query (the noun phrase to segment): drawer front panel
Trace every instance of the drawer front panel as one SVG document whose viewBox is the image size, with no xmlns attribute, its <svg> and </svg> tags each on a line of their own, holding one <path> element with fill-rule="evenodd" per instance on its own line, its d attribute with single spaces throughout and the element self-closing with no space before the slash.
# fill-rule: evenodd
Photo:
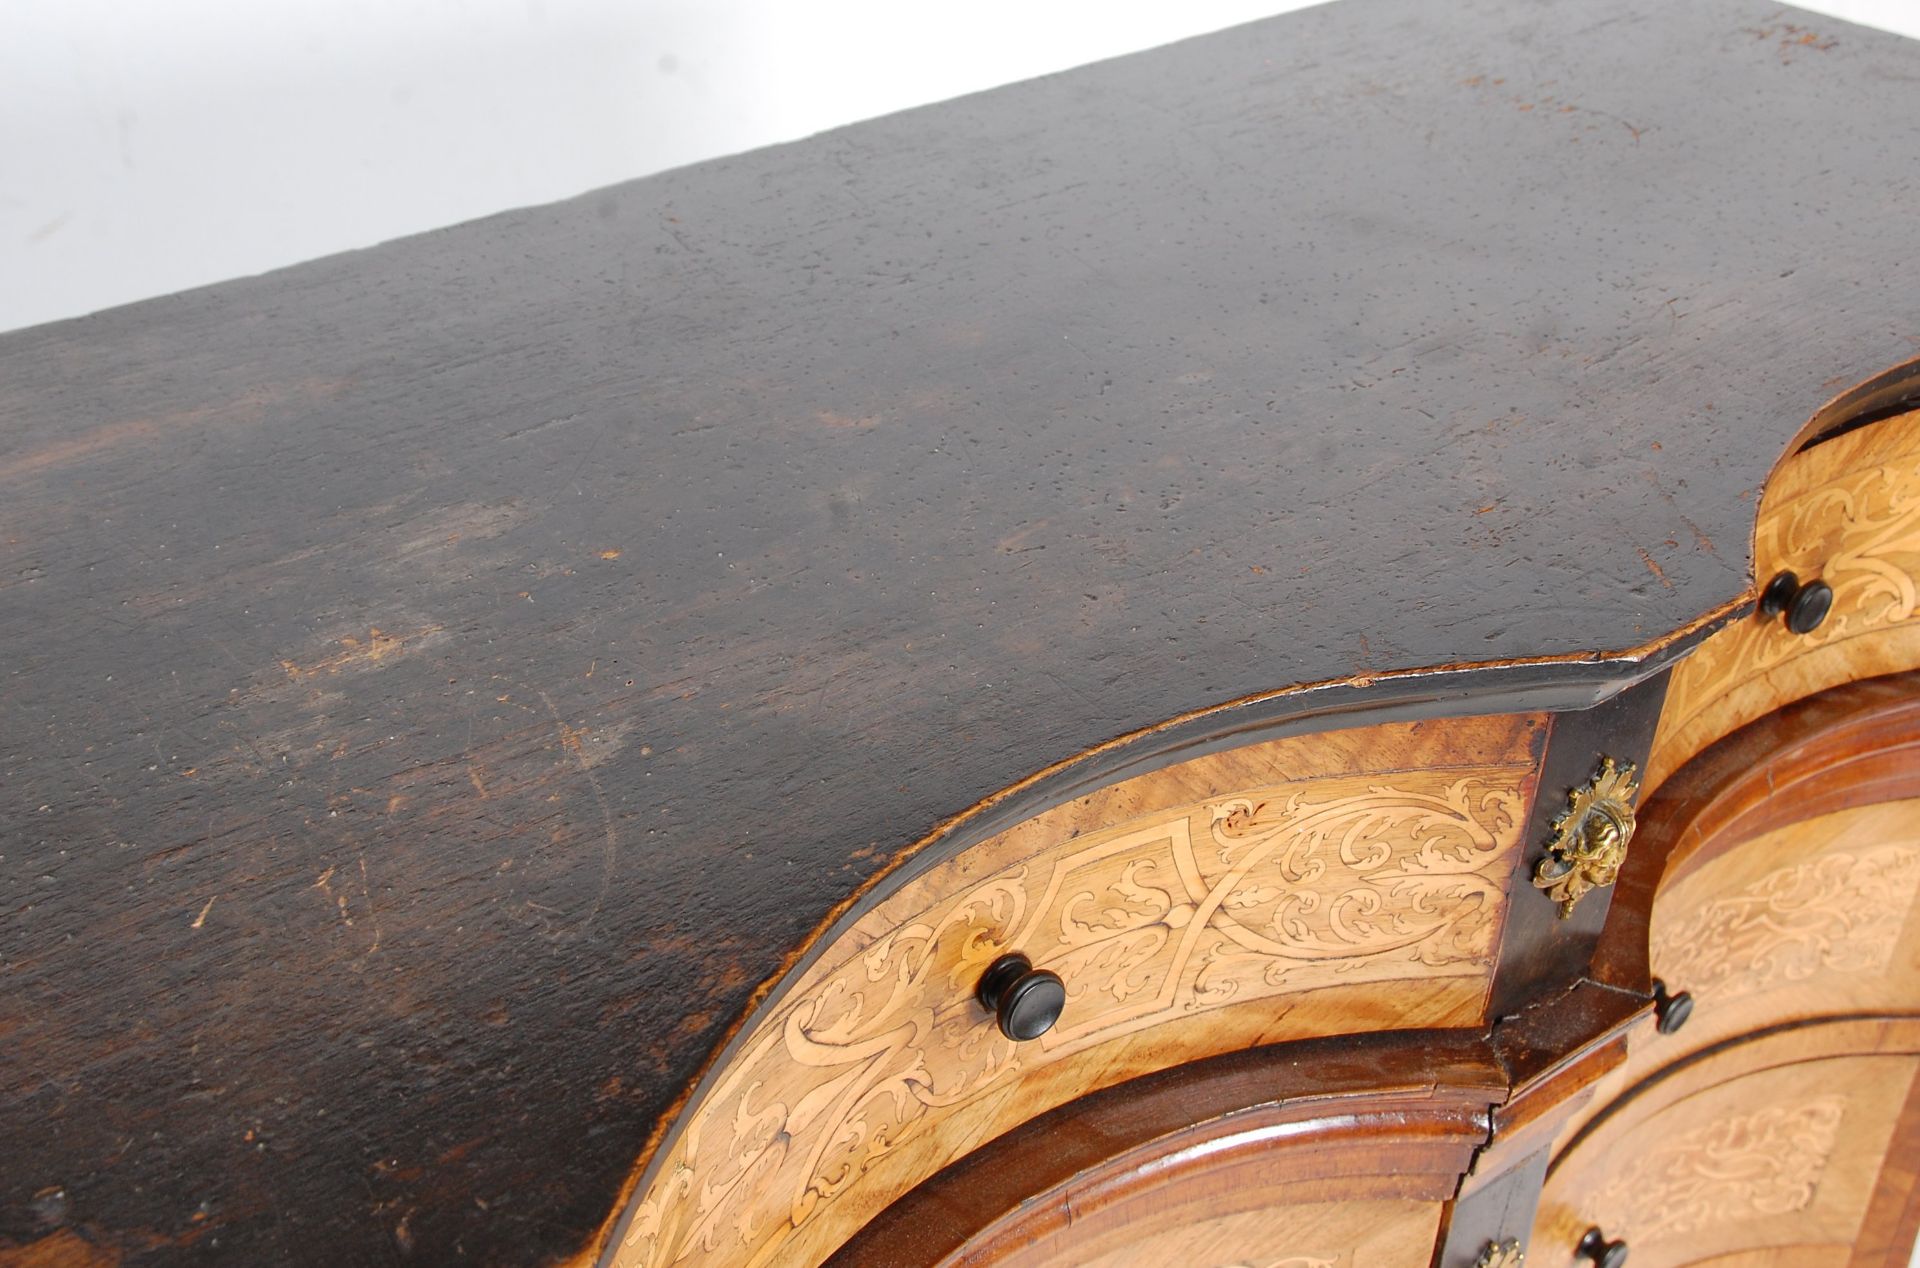
<svg viewBox="0 0 1920 1268">
<path fill-rule="evenodd" d="M 1622 884 L 1627 899 L 1595 964 L 1604 981 L 1639 991 L 1655 980 L 1689 1003 L 1665 1034 L 1649 1018 L 1628 1037 L 1628 1061 L 1606 1077 L 1591 1109 L 1576 1114 L 1566 1131 L 1575 1132 L 1614 1095 L 1666 1069 L 1746 1036 L 1848 1016 L 1920 1017 L 1920 703 L 1920 673 L 1909 672 L 1833 689 L 1788 706 L 1729 737 L 1679 771 L 1642 810 L 1640 853 Z"/>
<path fill-rule="evenodd" d="M 1820 579 L 1833 588 L 1832 606 L 1823 623 L 1807 635 L 1794 634 L 1779 617 L 1746 616 L 1713 635 L 1674 669 L 1643 790 L 1650 792 L 1685 761 L 1724 735 L 1791 701 L 1842 683 L 1920 666 L 1920 413 L 1909 413 L 1832 439 L 1789 459 L 1768 484 L 1756 523 L 1755 568 L 1760 584 L 1785 569 L 1803 580 Z"/>
<path fill-rule="evenodd" d="M 1920 886 L 1920 800 L 1876 803 L 1808 820 L 1754 838 L 1693 867 L 1663 889 L 1655 905 L 1650 941 L 1651 968 L 1671 989 L 1689 991 L 1696 1005 L 1685 1026 L 1672 1036 L 1643 1036 L 1636 1045 L 1636 1060 L 1670 1061 L 1731 1037 L 1792 1021 L 1846 1013 L 1920 1013 L 1920 931 L 1912 915 Z"/>
<path fill-rule="evenodd" d="M 1917 1070 L 1915 1024 L 1852 1023 L 1805 1028 L 1731 1047 L 1644 1085 L 1555 1162 L 1541 1199 L 1528 1262 L 1572 1264 L 1574 1247 L 1590 1226 L 1627 1242 L 1635 1268 L 1710 1262 L 1795 1248 L 1793 1262 L 1823 1262 L 1818 1256 L 1853 1247 L 1880 1185 L 1882 1167 Z"/>
<path fill-rule="evenodd" d="M 1531 717 L 1399 724 L 1263 743 L 1168 768 L 1050 810 L 939 863 L 898 887 L 836 936 L 743 1035 L 689 1109 L 618 1244 L 616 1264 L 815 1264 L 886 1204 L 945 1164 L 1014 1125 L 1086 1092 L 1199 1057 L 1285 1039 L 1409 1026 L 1456 1026 L 1480 1023 L 1545 724 Z M 1017 1044 L 1002 1037 L 972 992 L 985 967 L 1010 950 L 1063 977 L 1069 997 L 1059 1023 L 1037 1040 Z"/>
</svg>

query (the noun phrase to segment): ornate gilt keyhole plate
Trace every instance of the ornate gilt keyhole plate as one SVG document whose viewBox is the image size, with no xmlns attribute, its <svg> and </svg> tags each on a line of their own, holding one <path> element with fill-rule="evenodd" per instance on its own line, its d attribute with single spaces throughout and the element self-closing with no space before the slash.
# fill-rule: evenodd
<svg viewBox="0 0 1920 1268">
<path fill-rule="evenodd" d="M 1536 866 L 1532 883 L 1560 904 L 1560 918 L 1570 917 L 1576 903 L 1592 889 L 1613 885 L 1637 824 L 1632 803 L 1637 793 L 1636 768 L 1632 763 L 1616 763 L 1612 757 L 1603 757 L 1598 773 L 1588 783 L 1569 792 L 1569 808 L 1555 820 L 1545 856 Z"/>
</svg>

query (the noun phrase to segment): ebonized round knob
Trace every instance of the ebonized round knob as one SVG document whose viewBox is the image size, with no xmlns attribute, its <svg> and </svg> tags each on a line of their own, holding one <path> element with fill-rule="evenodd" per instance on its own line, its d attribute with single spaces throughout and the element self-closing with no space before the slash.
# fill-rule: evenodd
<svg viewBox="0 0 1920 1268">
<path fill-rule="evenodd" d="M 980 1003 L 996 1015 L 999 1031 L 1011 1040 L 1024 1041 L 1037 1038 L 1051 1029 L 1063 1011 L 1066 995 L 1062 979 L 1050 971 L 1034 968 L 1027 956 L 1011 952 L 996 959 L 982 975 L 976 989 L 976 996 Z"/>
<path fill-rule="evenodd" d="M 1608 1241 L 1600 1228 L 1592 1227 L 1585 1233 L 1576 1249 L 1579 1254 L 1588 1258 L 1599 1268 L 1623 1268 L 1628 1258 L 1628 1246 L 1623 1240 Z"/>
<path fill-rule="evenodd" d="M 1812 632 L 1823 623 L 1831 608 L 1833 593 L 1830 585 L 1817 579 L 1802 583 L 1794 572 L 1783 571 L 1770 580 L 1761 595 L 1758 607 L 1762 616 L 1784 615 L 1786 627 L 1795 634 L 1804 635 Z"/>
<path fill-rule="evenodd" d="M 1793 633 L 1802 635 L 1810 633 L 1822 624 L 1831 608 L 1833 596 L 1832 588 L 1822 581 L 1814 580 L 1800 587 L 1789 602 L 1786 612 L 1786 625 Z"/>
<path fill-rule="evenodd" d="M 1653 984 L 1657 1032 L 1664 1035 L 1670 1035 L 1679 1031 L 1690 1017 L 1694 1007 L 1694 1000 L 1689 992 L 1683 991 L 1671 994 L 1663 981 L 1656 979 Z"/>
</svg>

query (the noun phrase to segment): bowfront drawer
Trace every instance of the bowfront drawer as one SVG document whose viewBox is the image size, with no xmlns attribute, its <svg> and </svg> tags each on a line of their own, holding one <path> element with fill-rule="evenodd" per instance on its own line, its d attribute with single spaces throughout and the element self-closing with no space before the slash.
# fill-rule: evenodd
<svg viewBox="0 0 1920 1268">
<path fill-rule="evenodd" d="M 1907 413 L 1859 428 L 1796 454 L 1783 463 L 1765 489 L 1755 531 L 1755 572 L 1762 586 L 1789 573 L 1798 585 L 1781 587 L 1761 611 L 1717 632 L 1675 668 L 1650 760 L 1645 789 L 1649 793 L 1684 762 L 1716 740 L 1785 704 L 1842 683 L 1920 667 L 1920 413 Z"/>
<path fill-rule="evenodd" d="M 1661 1005 L 1659 1025 L 1645 1025 L 1631 1036 L 1629 1060 L 1609 1076 L 1592 1109 L 1573 1118 L 1575 1131 L 1614 1096 L 1745 1037 L 1844 1016 L 1920 1016 L 1920 688 L 1920 672 L 1908 671 L 1833 688 L 1802 699 L 1724 738 L 1681 768 L 1643 808 L 1639 839 L 1597 967 L 1606 981 L 1659 981 L 1676 1003 Z"/>
<path fill-rule="evenodd" d="M 1660 1059 L 1670 1061 L 1737 1035 L 1833 1014 L 1920 1014 L 1920 923 L 1913 919 L 1916 892 L 1920 890 L 1920 799 L 1856 806 L 1770 831 L 1688 868 L 1660 893 L 1651 925 L 1650 962 L 1654 975 L 1691 995 L 1693 1007 L 1684 1027 L 1664 1039 Z"/>
<path fill-rule="evenodd" d="M 1169 767 L 1052 808 L 893 881 L 823 939 L 722 1055 L 651 1167 L 614 1259 L 624 1265 L 816 1263 L 900 1194 L 976 1146 L 1047 1110 L 1096 1089 L 1193 1060 L 1276 1041 L 1395 1028 L 1480 1024 L 1546 725 L 1533 716 L 1403 723 L 1265 742 Z M 1004 1032 L 1044 1024 L 1056 1003 L 1003 1028 L 976 996 L 987 968 L 1013 952 L 1060 980 L 1065 1004 L 1042 1034 L 1017 1042 Z"/>
<path fill-rule="evenodd" d="M 1555 1268 L 1593 1262 L 1575 1249 L 1593 1228 L 1608 1242 L 1625 1241 L 1633 1268 L 1675 1268 L 1689 1263 L 1847 1265 L 1874 1207 L 1884 1161 L 1898 1134 L 1920 1064 L 1920 1025 L 1907 1019 L 1837 1022 L 1773 1033 L 1705 1056 L 1621 1099 L 1554 1160 L 1541 1199 L 1527 1262 Z"/>
<path fill-rule="evenodd" d="M 1303 1205 L 1239 1213 L 1156 1231 L 1116 1230 L 1105 1245 L 1087 1245 L 1077 1239 L 1054 1255 L 1028 1253 L 1017 1261 L 1019 1268 L 1164 1268 L 1168 1265 L 1192 1265 L 1196 1268 L 1429 1268 L 1442 1208 L 1437 1203 L 1365 1200 Z"/>
<path fill-rule="evenodd" d="M 828 1261 L 828 1268 L 1082 1268 L 1429 1268 L 1446 1204 L 1489 1133 L 1488 1105 L 1504 1091 L 1504 1070 L 1464 1032 L 1430 1031 L 1318 1040 L 1209 1058 L 1082 1097 L 1010 1131 L 943 1170 L 864 1227 Z"/>
</svg>

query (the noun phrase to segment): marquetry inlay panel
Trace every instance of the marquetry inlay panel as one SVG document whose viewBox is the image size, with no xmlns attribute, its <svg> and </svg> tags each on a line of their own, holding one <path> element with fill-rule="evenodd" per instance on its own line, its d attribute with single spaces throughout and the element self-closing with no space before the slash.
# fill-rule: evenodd
<svg viewBox="0 0 1920 1268">
<path fill-rule="evenodd" d="M 1920 800 L 1870 803 L 1794 823 L 1753 838 L 1688 868 L 1656 896 L 1649 938 L 1651 971 L 1673 989 L 1690 991 L 1696 1003 L 1687 1025 L 1673 1036 L 1636 1036 L 1627 1077 L 1637 1078 L 1668 1062 L 1733 1036 L 1805 1019 L 1849 1013 L 1920 1011 L 1920 936 L 1912 914 L 1920 891 Z"/>
<path fill-rule="evenodd" d="M 620 1239 L 617 1264 L 814 1264 L 887 1202 L 975 1144 L 1083 1092 L 1189 1059 L 1277 1039 L 1412 1025 L 1470 1025 L 1480 1020 L 1529 796 L 1540 727 L 1535 719 L 1463 719 L 1270 742 L 1146 775 L 1023 823 L 908 880 L 838 937 L 753 1024 L 690 1109 Z M 1040 1039 L 1019 1045 L 1002 1038 L 971 992 L 985 966 L 1012 949 L 1064 978 L 1069 996 L 1062 1020 Z"/>
<path fill-rule="evenodd" d="M 1906 840 L 1839 850 L 1773 868 L 1736 891 L 1705 903 L 1685 917 L 1657 925 L 1651 952 L 1656 972 L 1670 973 L 1696 995 L 1725 1002 L 1825 975 L 1885 975 L 1907 920 L 1920 876 L 1920 819 Z M 1896 815 L 1911 820 L 1917 808 L 1903 803 Z M 1884 812 L 1851 817 L 1881 819 L 1895 817 Z"/>
<path fill-rule="evenodd" d="M 1588 1208 L 1601 1228 L 1632 1228 L 1644 1238 L 1674 1238 L 1759 1215 L 1778 1216 L 1802 1212 L 1812 1201 L 1834 1149 L 1847 1103 L 1841 1096 L 1821 1095 L 1720 1117 L 1695 1128 L 1651 1142 L 1651 1148 L 1632 1154 L 1592 1196 Z"/>
<path fill-rule="evenodd" d="M 1792 1246 L 1811 1263 L 1831 1249 L 1852 1246 L 1873 1193 L 1891 1134 L 1919 1062 L 1907 1051 L 1914 1039 L 1911 1026 L 1899 1033 L 1869 1022 L 1789 1031 L 1729 1047 L 1627 1094 L 1624 1104 L 1554 1162 L 1540 1205 L 1529 1257 L 1543 1263 L 1566 1263 L 1583 1230 L 1596 1225 L 1630 1245 L 1634 1265 L 1687 1264 Z M 1875 1056 L 1873 1047 L 1897 1049 Z"/>
<path fill-rule="evenodd" d="M 1808 635 L 1793 634 L 1779 618 L 1744 615 L 1714 634 L 1675 668 L 1646 773 L 1645 790 L 1650 792 L 1688 758 L 1731 731 L 1782 705 L 1838 684 L 1920 666 L 1920 474 L 1920 413 L 1910 413 L 1831 439 L 1784 462 L 1763 493 L 1756 526 L 1755 571 L 1760 585 L 1781 570 L 1790 570 L 1803 580 L 1821 579 L 1833 588 L 1833 606 L 1823 623 Z"/>
<path fill-rule="evenodd" d="M 1839 1015 L 1920 1015 L 1920 922 L 1913 913 L 1920 896 L 1920 800 L 1872 803 L 1800 820 L 1715 853 L 1711 840 L 1696 851 L 1656 895 L 1648 936 L 1651 975 L 1693 997 L 1694 1007 L 1683 1029 L 1663 1035 L 1648 1023 L 1630 1037 L 1628 1060 L 1599 1081 L 1593 1102 L 1570 1117 L 1559 1136 L 1562 1144 L 1621 1092 L 1694 1055 L 1743 1036 Z"/>
</svg>

